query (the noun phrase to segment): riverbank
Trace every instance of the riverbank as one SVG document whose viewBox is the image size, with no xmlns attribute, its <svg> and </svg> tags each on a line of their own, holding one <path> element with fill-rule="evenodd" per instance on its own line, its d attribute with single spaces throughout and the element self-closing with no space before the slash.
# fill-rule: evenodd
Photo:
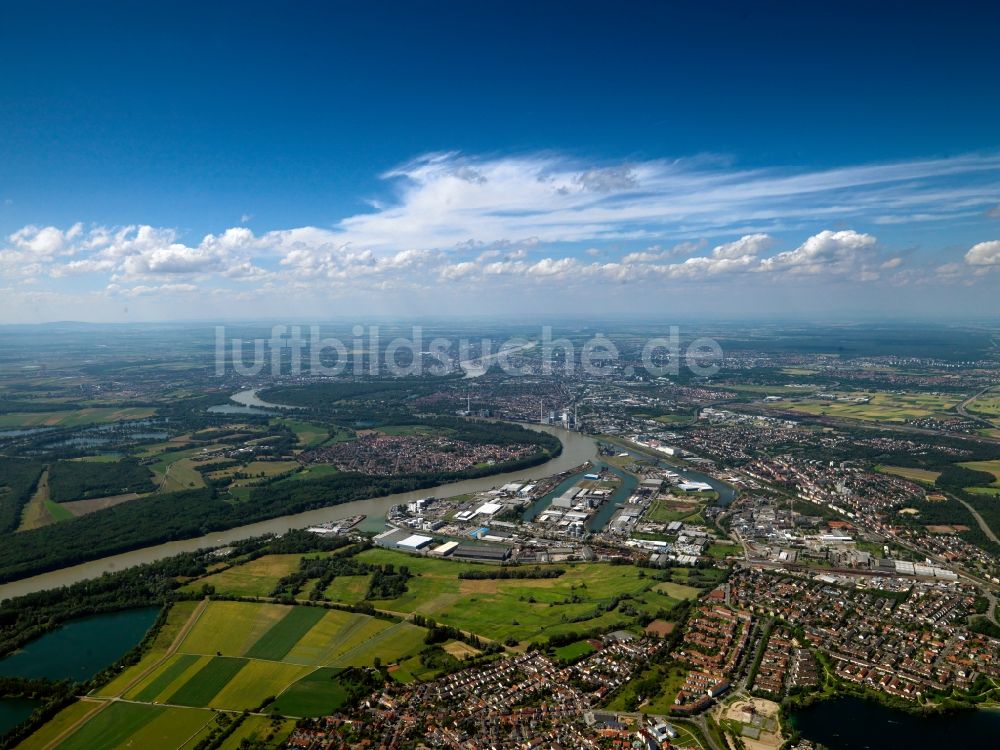
<svg viewBox="0 0 1000 750">
<path fill-rule="evenodd" d="M 394 505 L 405 503 L 430 495 L 448 497 L 487 490 L 504 483 L 562 473 L 593 459 L 597 452 L 597 443 L 593 438 L 555 426 L 524 423 L 524 427 L 556 436 L 562 444 L 562 452 L 544 463 L 528 468 L 476 478 L 444 483 L 412 491 L 348 502 L 295 514 L 286 515 L 192 538 L 148 546 L 6 583 L 0 586 L 0 601 L 38 591 L 57 588 L 119 570 L 166 558 L 180 553 L 221 546 L 245 539 L 268 534 L 282 534 L 291 529 L 308 527 L 357 515 L 367 515 L 366 524 L 369 528 L 380 520 L 384 526 L 385 513 Z"/>
<path fill-rule="evenodd" d="M 691 467 L 689 463 L 676 459 L 672 459 L 654 451 L 639 446 L 625 439 L 600 434 L 597 438 L 600 442 L 619 447 L 633 457 L 649 460 L 654 460 L 658 466 L 672 470 L 682 476 L 685 480 L 705 482 L 718 494 L 718 498 L 714 500 L 712 504 L 722 506 L 728 506 L 735 499 L 737 492 L 736 488 L 713 476 Z"/>
</svg>

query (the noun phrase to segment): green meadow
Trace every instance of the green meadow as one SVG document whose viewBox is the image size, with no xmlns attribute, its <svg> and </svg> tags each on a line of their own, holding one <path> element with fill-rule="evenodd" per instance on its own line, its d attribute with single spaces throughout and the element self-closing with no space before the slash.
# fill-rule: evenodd
<svg viewBox="0 0 1000 750">
<path fill-rule="evenodd" d="M 550 579 L 459 579 L 458 572 L 465 570 L 483 570 L 485 566 L 409 555 L 388 550 L 372 549 L 358 554 L 358 559 L 368 562 L 408 567 L 414 575 L 407 583 L 408 590 L 396 599 L 370 602 L 377 608 L 400 613 L 416 613 L 493 640 L 513 638 L 522 642 L 564 632 L 615 627 L 629 619 L 617 609 L 607 609 L 621 597 L 628 596 L 627 603 L 638 611 L 652 614 L 662 609 L 668 609 L 682 598 L 694 598 L 698 592 L 695 588 L 677 589 L 683 597 L 676 597 L 657 589 L 657 579 L 632 566 L 591 563 L 559 565 L 566 571 L 561 577 Z M 338 592 L 345 598 L 348 592 L 342 589 Z"/>
</svg>

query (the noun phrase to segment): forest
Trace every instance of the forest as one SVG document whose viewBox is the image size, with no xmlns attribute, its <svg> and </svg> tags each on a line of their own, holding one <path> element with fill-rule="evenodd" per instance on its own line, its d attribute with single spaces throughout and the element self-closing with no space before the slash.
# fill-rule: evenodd
<svg viewBox="0 0 1000 750">
<path fill-rule="evenodd" d="M 51 499 L 57 502 L 62 502 L 130 493 L 147 493 L 155 489 L 150 471 L 135 459 L 126 459 L 116 462 L 70 461 L 57 461 L 51 464 L 49 472 L 49 490 Z"/>
</svg>

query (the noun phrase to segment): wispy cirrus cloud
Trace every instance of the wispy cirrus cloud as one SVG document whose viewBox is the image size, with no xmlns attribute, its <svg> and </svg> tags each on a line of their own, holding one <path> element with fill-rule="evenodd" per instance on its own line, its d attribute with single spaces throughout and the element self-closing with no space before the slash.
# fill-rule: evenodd
<svg viewBox="0 0 1000 750">
<path fill-rule="evenodd" d="M 726 169 L 712 159 L 658 160 L 597 168 L 563 157 L 548 155 L 477 159 L 453 153 L 424 156 L 383 176 L 397 187 L 397 203 L 341 220 L 336 232 L 343 242 L 367 248 L 447 248 L 469 241 L 485 243 L 531 239 L 552 243 L 724 235 L 735 227 L 756 224 L 765 232 L 788 221 L 877 218 L 884 222 L 943 219 L 994 203 L 1000 188 L 1000 155 L 978 155 L 814 171 Z"/>
</svg>

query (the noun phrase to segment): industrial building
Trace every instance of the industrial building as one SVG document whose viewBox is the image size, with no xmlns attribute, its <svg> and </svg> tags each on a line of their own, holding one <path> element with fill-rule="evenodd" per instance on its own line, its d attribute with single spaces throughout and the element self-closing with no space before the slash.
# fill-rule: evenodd
<svg viewBox="0 0 1000 750">
<path fill-rule="evenodd" d="M 511 554 L 511 548 L 507 547 L 464 544 L 457 544 L 452 553 L 453 557 L 471 560 L 477 560 L 487 562 L 502 562 L 508 559 Z"/>
<path fill-rule="evenodd" d="M 434 542 L 433 538 L 415 534 L 407 537 L 397 543 L 398 547 L 404 550 L 421 550 Z"/>
</svg>

